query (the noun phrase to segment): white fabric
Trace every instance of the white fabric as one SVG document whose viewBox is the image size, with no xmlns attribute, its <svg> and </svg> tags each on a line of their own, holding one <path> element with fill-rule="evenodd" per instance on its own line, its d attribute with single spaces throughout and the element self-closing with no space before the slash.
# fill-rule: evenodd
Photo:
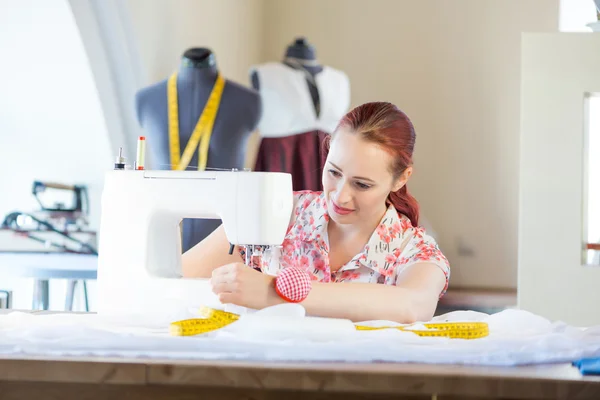
<svg viewBox="0 0 600 400">
<path fill-rule="evenodd" d="M 507 310 L 491 315 L 467 311 L 454 312 L 435 318 L 434 321 L 484 321 L 489 323 L 490 334 L 487 338 L 464 340 L 418 336 L 412 333 L 394 330 L 358 331 L 344 335 L 326 335 L 310 340 L 291 329 L 286 335 L 284 328 L 275 332 L 269 323 L 244 325 L 240 322 L 206 335 L 191 337 L 171 337 L 168 333 L 168 324 L 156 321 L 109 318 L 93 314 L 69 314 L 39 315 L 16 312 L 0 316 L 0 355 L 19 356 L 88 356 L 214 360 L 227 360 L 319 362 L 403 362 L 510 366 L 525 364 L 537 364 L 574 361 L 580 358 L 600 356 L 600 326 L 582 329 L 572 327 L 560 322 L 552 322 L 527 312 L 518 310 Z M 289 318 L 303 318 L 303 312 L 291 311 L 287 310 Z M 369 325 L 390 324 L 384 321 L 370 321 Z M 269 317 L 269 310 L 263 310 L 263 314 Z"/>
<path fill-rule="evenodd" d="M 258 128 L 262 137 L 280 137 L 317 130 L 331 134 L 341 119 L 349 109 L 350 101 L 350 85 L 348 77 L 344 72 L 325 65 L 322 71 L 315 76 L 315 80 L 319 93 L 321 110 L 319 118 L 317 118 L 304 72 L 280 63 L 274 62 L 252 67 L 251 72 L 257 72 L 263 112 Z"/>
</svg>

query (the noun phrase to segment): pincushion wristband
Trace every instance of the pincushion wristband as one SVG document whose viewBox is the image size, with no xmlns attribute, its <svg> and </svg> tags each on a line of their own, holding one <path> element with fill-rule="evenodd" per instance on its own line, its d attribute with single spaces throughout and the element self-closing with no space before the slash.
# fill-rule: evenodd
<svg viewBox="0 0 600 400">
<path fill-rule="evenodd" d="M 312 280 L 310 274 L 304 269 L 296 267 L 287 267 L 280 271 L 275 279 L 275 291 L 279 296 L 288 302 L 297 303 L 303 301 L 308 295 L 312 287 Z"/>
</svg>

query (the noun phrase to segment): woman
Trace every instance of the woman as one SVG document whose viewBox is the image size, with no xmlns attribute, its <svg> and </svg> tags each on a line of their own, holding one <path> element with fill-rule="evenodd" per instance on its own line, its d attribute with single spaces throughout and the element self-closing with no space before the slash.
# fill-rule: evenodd
<svg viewBox="0 0 600 400">
<path fill-rule="evenodd" d="M 322 178 L 323 192 L 294 192 L 294 209 L 283 245 L 274 249 L 252 268 L 244 264 L 244 247 L 230 256 L 228 242 L 222 227 L 183 255 L 183 276 L 210 278 L 213 290 L 223 302 L 256 309 L 287 302 L 276 286 L 280 275 L 290 271 L 301 271 L 311 279 L 309 293 L 301 302 L 309 315 L 349 319 L 353 321 L 387 320 L 405 323 L 430 320 L 433 316 L 439 299 L 447 289 L 450 271 L 448 262 L 435 243 L 418 225 L 419 209 L 417 202 L 408 192 L 406 185 L 413 171 L 412 158 L 415 141 L 415 131 L 409 118 L 391 103 L 378 102 L 364 104 L 350 111 L 342 120 L 327 144 L 329 148 Z M 262 272 L 272 267 L 275 262 L 276 276 Z"/>
</svg>

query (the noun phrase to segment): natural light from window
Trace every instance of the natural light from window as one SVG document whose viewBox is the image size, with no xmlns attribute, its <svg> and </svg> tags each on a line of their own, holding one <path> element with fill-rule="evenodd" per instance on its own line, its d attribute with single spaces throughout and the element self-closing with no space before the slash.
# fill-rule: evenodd
<svg viewBox="0 0 600 400">
<path fill-rule="evenodd" d="M 590 265 L 600 265 L 600 93 L 598 93 L 587 97 L 586 102 L 587 124 L 584 136 L 584 223 L 584 263 Z"/>
<path fill-rule="evenodd" d="M 564 32 L 591 32 L 591 28 L 587 25 L 597 20 L 596 11 L 594 0 L 560 0 L 559 15 L 559 31 Z"/>
</svg>

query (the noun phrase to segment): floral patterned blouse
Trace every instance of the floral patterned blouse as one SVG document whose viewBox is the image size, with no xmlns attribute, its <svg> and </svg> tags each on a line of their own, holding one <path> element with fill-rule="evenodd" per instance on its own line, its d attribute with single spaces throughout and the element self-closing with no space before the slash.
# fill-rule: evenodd
<svg viewBox="0 0 600 400">
<path fill-rule="evenodd" d="M 447 289 L 450 275 L 449 262 L 439 249 L 434 239 L 426 234 L 422 227 L 413 227 L 408 217 L 398 213 L 394 206 L 390 205 L 375 231 L 361 253 L 357 254 L 337 271 L 331 272 L 329 265 L 329 247 L 327 233 L 327 226 L 329 219 L 324 192 L 300 191 L 294 193 L 294 214 L 282 245 L 265 249 L 254 245 L 251 258 L 247 257 L 247 246 L 239 246 L 240 254 L 246 264 L 271 275 L 276 275 L 279 270 L 288 266 L 302 267 L 312 275 L 313 279 L 322 282 L 362 282 L 395 285 L 400 272 L 409 265 L 421 262 L 437 265 L 445 274 L 446 284 L 440 295 L 441 298 Z"/>
</svg>

